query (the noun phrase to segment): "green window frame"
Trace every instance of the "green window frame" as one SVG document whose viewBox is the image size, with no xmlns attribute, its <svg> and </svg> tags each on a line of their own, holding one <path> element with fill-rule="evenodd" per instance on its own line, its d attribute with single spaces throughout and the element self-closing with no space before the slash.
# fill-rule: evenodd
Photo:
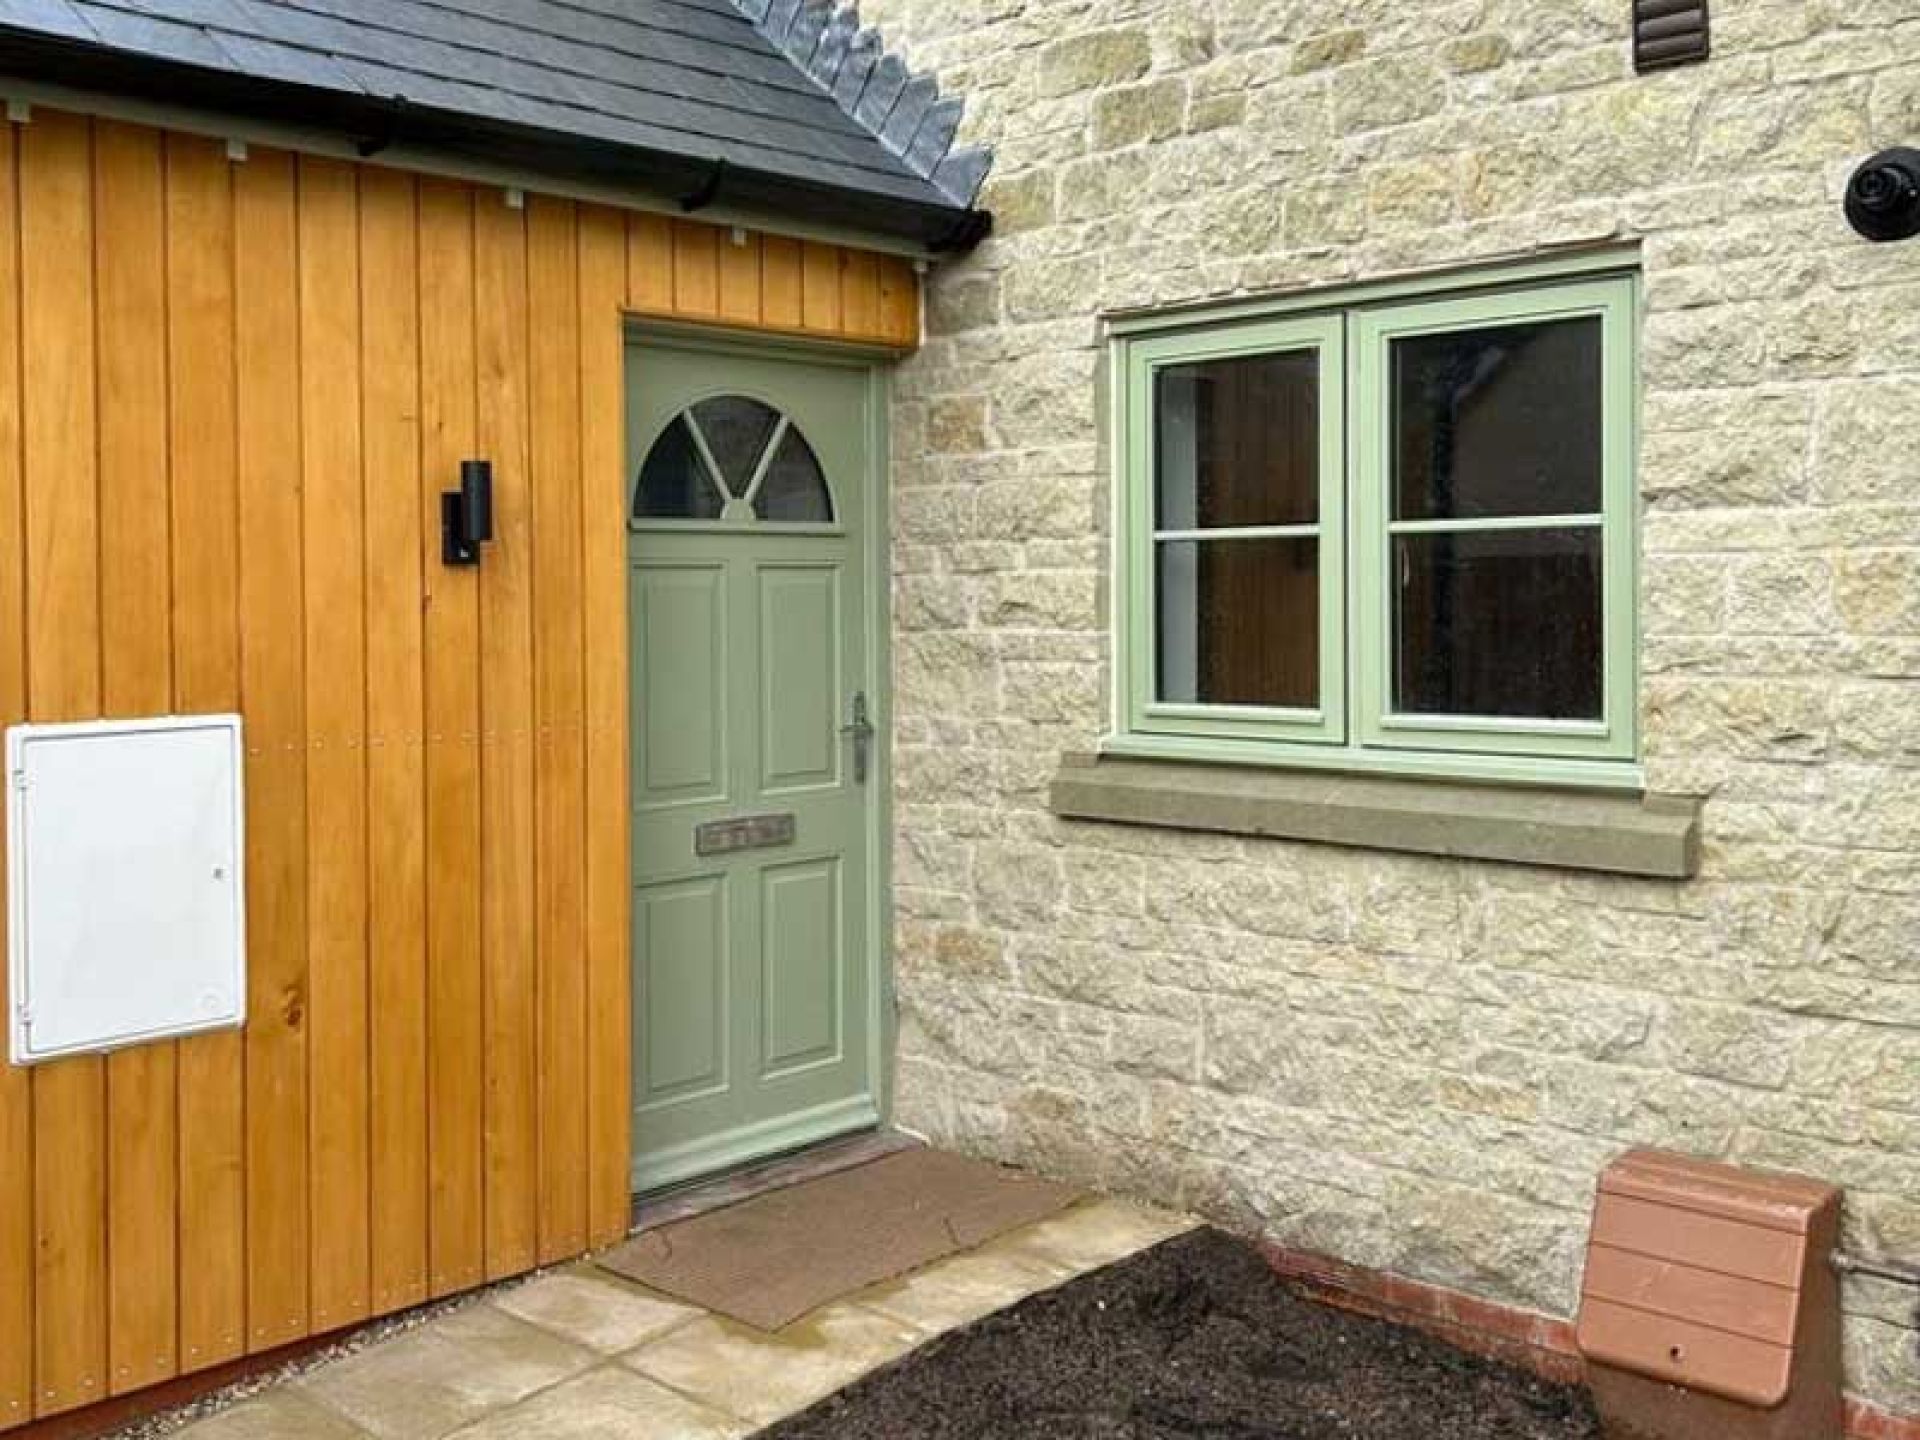
<svg viewBox="0 0 1920 1440">
<path fill-rule="evenodd" d="M 1168 545 L 1227 545 L 1252 540 L 1315 539 L 1320 552 L 1319 704 L 1294 708 L 1163 702 L 1155 696 L 1157 649 L 1151 640 L 1130 648 L 1133 729 L 1138 734 L 1325 742 L 1337 739 L 1344 724 L 1346 667 L 1338 645 L 1329 643 L 1330 623 L 1344 607 L 1345 530 L 1342 498 L 1344 329 L 1338 317 L 1322 316 L 1235 326 L 1214 334 L 1143 341 L 1132 354 L 1130 414 L 1135 430 L 1129 446 L 1144 482 L 1128 486 L 1129 570 L 1143 582 L 1129 588 L 1129 625 L 1135 635 L 1151 637 L 1155 622 L 1157 553 Z M 1318 516 L 1311 522 L 1170 530 L 1157 525 L 1152 456 L 1156 442 L 1152 396 L 1157 377 L 1174 366 L 1284 354 L 1310 355 L 1316 361 L 1321 422 L 1318 449 Z"/>
<path fill-rule="evenodd" d="M 1232 307 L 1223 315 L 1140 316 L 1113 321 L 1112 377 L 1118 481 L 1115 487 L 1116 697 L 1109 752 L 1170 758 L 1598 786 L 1637 786 L 1638 769 L 1637 274 L 1615 254 Z M 1394 506 L 1395 347 L 1398 342 L 1568 321 L 1592 322 L 1599 332 L 1598 502 L 1560 514 L 1471 510 L 1402 519 Z M 1530 543 L 1544 553 L 1577 553 L 1574 574 L 1598 576 L 1597 635 L 1582 603 L 1583 639 L 1598 659 L 1597 713 L 1576 719 L 1448 712 L 1396 705 L 1396 577 L 1422 552 L 1528 551 Z M 1165 528 L 1157 473 L 1163 453 L 1156 399 L 1162 377 L 1187 366 L 1298 353 L 1318 364 L 1318 514 L 1308 523 L 1194 530 Z M 1171 702 L 1161 697 L 1162 550 L 1257 539 L 1293 539 L 1318 545 L 1318 704 L 1295 706 Z"/>
</svg>

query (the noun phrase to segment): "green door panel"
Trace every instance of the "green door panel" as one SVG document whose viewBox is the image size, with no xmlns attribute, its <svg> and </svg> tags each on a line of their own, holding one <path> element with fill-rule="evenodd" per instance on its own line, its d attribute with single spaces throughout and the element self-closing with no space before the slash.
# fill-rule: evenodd
<svg viewBox="0 0 1920 1440">
<path fill-rule="evenodd" d="M 872 931 L 875 793 L 859 780 L 845 726 L 870 678 L 868 519 L 875 464 L 872 376 L 857 366 L 648 341 L 629 347 L 629 514 L 644 469 L 650 516 L 632 522 L 629 538 L 633 700 L 634 1074 L 635 1190 L 647 1191 L 878 1122 L 874 1004 L 879 991 L 877 936 Z M 702 854 L 701 827 L 765 817 L 791 823 L 790 841 Z"/>
<path fill-rule="evenodd" d="M 841 1005 L 836 1002 L 845 990 L 840 862 L 834 858 L 769 869 L 763 877 L 764 1064 L 767 1078 L 841 1060 Z"/>
<path fill-rule="evenodd" d="M 641 988 L 651 997 L 642 1017 L 638 1087 L 643 1109 L 671 1105 L 692 1095 L 714 1093 L 725 1088 L 728 1066 L 727 902 L 725 880 L 707 875 L 690 881 L 636 889 L 636 921 Z"/>
<path fill-rule="evenodd" d="M 760 707 L 761 786 L 769 795 L 801 787 L 834 787 L 842 783 L 840 757 L 845 747 L 838 743 L 841 708 L 849 689 L 841 661 L 841 567 L 832 565 L 760 567 L 758 572 L 761 672 Z"/>
<path fill-rule="evenodd" d="M 634 572 L 635 648 L 633 675 L 634 692 L 648 696 L 646 725 L 634 727 L 634 771 L 641 806 L 723 800 L 727 791 L 727 758 L 728 580 L 725 565 L 658 565 Z"/>
</svg>

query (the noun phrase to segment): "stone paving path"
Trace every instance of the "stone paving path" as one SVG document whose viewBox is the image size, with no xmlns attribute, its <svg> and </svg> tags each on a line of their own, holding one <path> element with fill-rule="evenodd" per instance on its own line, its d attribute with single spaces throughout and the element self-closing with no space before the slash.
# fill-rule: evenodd
<svg viewBox="0 0 1920 1440">
<path fill-rule="evenodd" d="M 1094 1198 L 1046 1221 L 825 1307 L 776 1335 L 764 1334 L 582 1264 L 492 1294 L 462 1309 L 315 1369 L 175 1433 L 198 1440 L 734 1440 L 808 1406 L 940 1334 L 1189 1230 L 1194 1221 Z"/>
</svg>

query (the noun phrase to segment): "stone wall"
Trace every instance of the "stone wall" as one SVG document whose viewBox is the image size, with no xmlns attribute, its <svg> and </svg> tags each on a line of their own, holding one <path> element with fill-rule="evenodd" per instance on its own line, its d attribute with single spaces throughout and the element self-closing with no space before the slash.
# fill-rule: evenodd
<svg viewBox="0 0 1920 1440">
<path fill-rule="evenodd" d="M 1624 1145 L 1646 1142 L 1827 1176 L 1850 1186 L 1850 1243 L 1913 1258 L 1920 1251 L 1920 242 L 1874 249 L 1847 230 L 1838 203 L 1853 163 L 1879 145 L 1920 141 L 1920 11 L 1911 0 L 1721 0 L 1711 64 L 1645 78 L 1631 74 L 1627 0 L 865 0 L 865 17 L 970 101 L 969 138 L 995 145 L 998 237 L 933 282 L 926 351 L 899 376 L 895 428 L 901 1121 L 950 1143 L 1179 1205 L 1279 1240 L 1527 1308 L 1572 1312 L 1594 1175 Z M 1098 394 L 1101 309 L 1380 276 L 1553 247 L 1629 241 L 1645 247 L 1643 725 L 1652 788 L 1707 796 L 1705 874 L 1681 885 L 1055 821 L 1045 791 L 1062 749 L 1091 749 L 1106 724 L 1108 476 Z M 1920 1413 L 1914 1296 L 1883 1284 L 1849 1287 L 1851 1384 L 1879 1404 Z"/>
</svg>

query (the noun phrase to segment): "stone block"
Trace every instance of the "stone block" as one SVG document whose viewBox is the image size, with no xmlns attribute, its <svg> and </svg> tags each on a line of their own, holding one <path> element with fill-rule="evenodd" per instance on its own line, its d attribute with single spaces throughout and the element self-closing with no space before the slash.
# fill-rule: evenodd
<svg viewBox="0 0 1920 1440">
<path fill-rule="evenodd" d="M 1042 96 L 1064 96 L 1134 80 L 1146 73 L 1152 61 L 1152 38 L 1147 30 L 1120 29 L 1087 31 L 1056 40 L 1040 49 L 1035 74 L 1035 87 Z"/>
</svg>

